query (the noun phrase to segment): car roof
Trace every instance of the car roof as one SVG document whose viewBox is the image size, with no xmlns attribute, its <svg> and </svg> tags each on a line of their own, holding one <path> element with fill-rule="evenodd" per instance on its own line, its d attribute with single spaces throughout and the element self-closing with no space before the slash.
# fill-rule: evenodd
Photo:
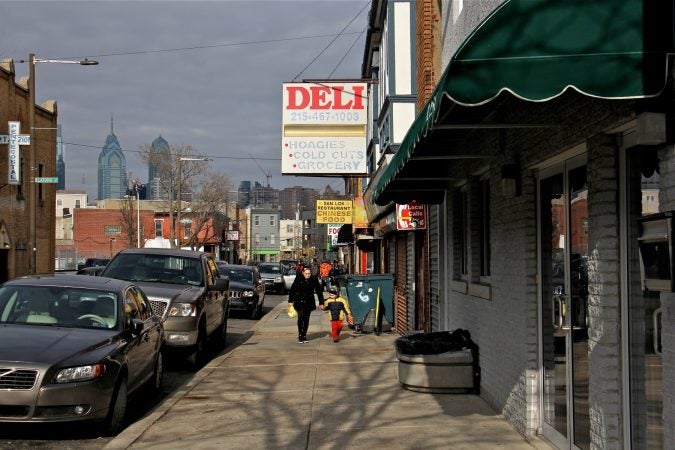
<svg viewBox="0 0 675 450">
<path fill-rule="evenodd" d="M 118 290 L 128 285 L 133 284 L 125 280 L 121 280 L 105 277 L 99 277 L 85 276 L 73 274 L 62 275 L 48 274 L 43 274 L 39 275 L 24 276 L 5 282 L 2 286 L 51 286 L 74 287 L 79 287 L 93 289 L 97 289 Z"/>
<path fill-rule="evenodd" d="M 240 270 L 255 271 L 255 270 L 254 266 L 247 265 L 243 265 L 227 264 L 225 268 L 227 270 L 233 269 L 236 270 Z"/>
<path fill-rule="evenodd" d="M 134 254 L 157 255 L 162 255 L 177 256 L 191 258 L 195 258 L 203 256 L 207 256 L 211 254 L 210 253 L 194 250 L 177 249 L 157 248 L 130 248 L 121 250 L 118 254 Z"/>
</svg>

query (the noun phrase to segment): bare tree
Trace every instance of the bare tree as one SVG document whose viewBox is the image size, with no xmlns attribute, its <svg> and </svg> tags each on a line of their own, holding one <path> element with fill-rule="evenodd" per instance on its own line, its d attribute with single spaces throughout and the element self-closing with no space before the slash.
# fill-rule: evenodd
<svg viewBox="0 0 675 450">
<path fill-rule="evenodd" d="M 121 200 L 120 207 L 120 223 L 122 236 L 124 236 L 128 243 L 129 247 L 136 247 L 136 211 L 134 207 L 134 197 L 127 195 Z"/>
<path fill-rule="evenodd" d="M 185 194 L 190 192 L 190 186 L 196 183 L 206 170 L 207 164 L 206 160 L 195 160 L 196 158 L 206 158 L 190 145 L 181 144 L 177 145 L 169 145 L 169 149 L 156 153 L 150 144 L 145 144 L 140 147 L 140 157 L 147 164 L 155 167 L 161 192 L 160 197 L 164 199 L 169 216 L 169 238 L 173 247 L 177 246 L 174 213 L 180 205 L 176 204 L 179 192 Z M 148 185 L 154 184 L 156 180 L 148 180 Z"/>
<path fill-rule="evenodd" d="M 195 225 L 195 228 L 188 240 L 188 244 L 193 249 L 218 240 L 221 236 L 224 229 L 226 229 L 228 219 L 227 214 L 226 200 L 228 191 L 232 190 L 232 185 L 228 176 L 224 174 L 212 172 L 208 174 L 203 180 L 195 197 L 190 205 L 191 210 L 190 215 Z"/>
</svg>

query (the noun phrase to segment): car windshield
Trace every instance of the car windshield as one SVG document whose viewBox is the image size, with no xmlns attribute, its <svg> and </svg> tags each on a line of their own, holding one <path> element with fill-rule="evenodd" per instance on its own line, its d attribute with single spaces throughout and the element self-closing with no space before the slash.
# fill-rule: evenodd
<svg viewBox="0 0 675 450">
<path fill-rule="evenodd" d="M 133 253 L 120 253 L 112 260 L 101 275 L 113 278 L 142 282 L 155 282 L 201 286 L 205 285 L 199 259 L 172 255 Z"/>
<path fill-rule="evenodd" d="M 281 273 L 281 266 L 278 264 L 264 264 L 264 263 L 259 265 L 259 269 L 261 272 L 270 273 Z"/>
<path fill-rule="evenodd" d="M 253 282 L 253 270 L 237 269 L 226 269 L 222 271 L 229 279 L 230 281 L 239 282 L 249 282 L 249 283 Z"/>
<path fill-rule="evenodd" d="M 14 324 L 82 328 L 116 328 L 118 312 L 118 297 L 115 292 L 68 287 L 13 285 L 7 285 L 0 288 L 0 324 Z"/>
</svg>

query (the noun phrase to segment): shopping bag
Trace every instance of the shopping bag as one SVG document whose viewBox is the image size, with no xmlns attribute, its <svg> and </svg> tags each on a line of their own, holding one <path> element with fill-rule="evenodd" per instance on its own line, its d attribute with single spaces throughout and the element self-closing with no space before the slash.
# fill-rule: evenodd
<svg viewBox="0 0 675 450">
<path fill-rule="evenodd" d="M 297 312 L 293 306 L 293 304 L 289 304 L 287 313 L 290 318 L 296 318 L 297 316 Z"/>
</svg>

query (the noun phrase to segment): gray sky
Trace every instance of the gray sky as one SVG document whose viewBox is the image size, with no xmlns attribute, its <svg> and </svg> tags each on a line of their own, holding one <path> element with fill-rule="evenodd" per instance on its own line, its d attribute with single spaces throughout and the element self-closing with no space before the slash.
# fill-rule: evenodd
<svg viewBox="0 0 675 450">
<path fill-rule="evenodd" d="M 43 59 L 96 59 L 100 65 L 36 64 L 36 95 L 38 104 L 50 99 L 57 100 L 63 139 L 66 144 L 66 189 L 87 189 L 91 201 L 97 195 L 97 161 L 114 117 L 114 132 L 125 153 L 128 171 L 143 181 L 147 180 L 147 167 L 142 165 L 138 152 L 140 145 L 149 144 L 160 135 L 171 144 L 186 144 L 213 158 L 212 168 L 230 176 L 236 188 L 243 179 L 266 184 L 266 172 L 271 173 L 270 186 L 277 188 L 300 185 L 322 189 L 328 185 L 343 192 L 343 181 L 338 178 L 299 177 L 282 176 L 280 172 L 282 99 L 282 82 L 315 78 L 360 78 L 370 0 L 240 1 L 23 1 L 0 1 L 0 58 L 27 59 L 30 52 Z M 28 74 L 28 65 L 16 63 L 17 79 Z M 249 153 L 255 157 L 261 168 L 249 158 Z M 22 124 L 22 133 L 28 133 L 27 124 Z"/>
</svg>

